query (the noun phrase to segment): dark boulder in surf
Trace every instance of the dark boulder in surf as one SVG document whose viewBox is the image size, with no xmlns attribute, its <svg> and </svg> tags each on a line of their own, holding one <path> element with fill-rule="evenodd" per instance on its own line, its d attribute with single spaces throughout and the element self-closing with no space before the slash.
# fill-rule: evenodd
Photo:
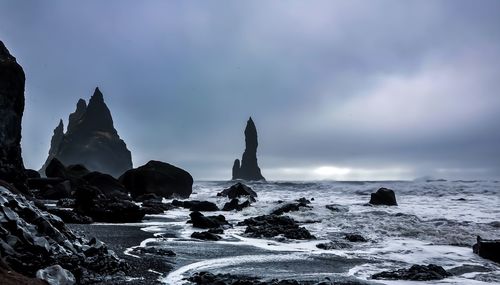
<svg viewBox="0 0 500 285">
<path fill-rule="evenodd" d="M 205 216 L 199 212 L 196 211 L 189 214 L 191 219 L 190 221 L 193 225 L 194 226 L 192 227 L 209 229 L 214 228 L 223 228 L 228 227 L 230 226 L 223 215 L 213 216 Z"/>
<path fill-rule="evenodd" d="M 303 227 L 300 227 L 298 223 L 290 217 L 274 215 L 264 215 L 247 219 L 237 224 L 240 226 L 247 226 L 245 233 L 247 236 L 259 238 L 265 237 L 266 238 L 274 237 L 282 235 L 286 238 L 291 239 L 303 240 L 316 239 L 308 230 Z"/>
<path fill-rule="evenodd" d="M 227 197 L 230 199 L 239 198 L 243 196 L 245 196 L 253 198 L 257 198 L 257 193 L 254 191 L 248 186 L 241 183 L 236 183 L 230 187 L 225 189 L 217 194 L 217 196 Z"/>
<path fill-rule="evenodd" d="M 370 198 L 369 204 L 374 205 L 380 205 L 395 206 L 399 205 L 397 203 L 395 194 L 393 190 L 385 188 L 379 188 L 376 193 L 372 193 L 371 196 L 371 200 Z"/>
<path fill-rule="evenodd" d="M 482 239 L 479 235 L 477 238 L 477 243 L 473 245 L 473 251 L 476 255 L 477 254 L 483 258 L 491 260 L 500 263 L 500 240 L 490 240 Z"/>
<path fill-rule="evenodd" d="M 443 267 L 432 264 L 428 265 L 414 265 L 407 269 L 401 269 L 393 271 L 386 271 L 382 272 L 372 275 L 372 279 L 393 280 L 401 280 L 424 281 L 439 280 L 452 276 Z"/>
</svg>

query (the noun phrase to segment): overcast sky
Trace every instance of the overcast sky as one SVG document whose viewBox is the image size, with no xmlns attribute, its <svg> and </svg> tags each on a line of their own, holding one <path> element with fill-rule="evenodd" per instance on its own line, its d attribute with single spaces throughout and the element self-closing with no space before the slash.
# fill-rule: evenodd
<svg viewBox="0 0 500 285">
<path fill-rule="evenodd" d="M 240 157 L 244 149 L 243 131 L 249 115 L 254 118 L 259 136 L 258 156 L 263 175 L 269 180 L 284 179 L 412 179 L 423 175 L 456 179 L 500 179 L 500 1 L 398 1 L 51 1 L 0 1 L 0 37 L 26 72 L 26 107 L 23 122 L 23 156 L 27 167 L 38 169 L 46 158 L 52 133 L 60 118 L 65 121 L 79 98 L 89 99 L 95 87 L 99 86 L 113 115 L 116 128 L 132 152 L 134 165 L 138 166 L 151 159 L 162 160 L 186 169 L 197 179 L 230 179 L 233 160 Z"/>
</svg>

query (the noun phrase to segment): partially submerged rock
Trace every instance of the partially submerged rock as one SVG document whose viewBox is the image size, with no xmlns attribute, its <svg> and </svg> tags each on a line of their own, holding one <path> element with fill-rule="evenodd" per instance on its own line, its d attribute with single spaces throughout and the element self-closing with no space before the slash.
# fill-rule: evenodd
<svg viewBox="0 0 500 285">
<path fill-rule="evenodd" d="M 173 206 L 185 208 L 189 209 L 191 211 L 219 211 L 219 209 L 215 203 L 207 201 L 197 201 L 199 200 L 185 201 L 173 200 L 172 203 Z"/>
<path fill-rule="evenodd" d="M 488 240 L 482 239 L 479 235 L 477 238 L 477 243 L 473 245 L 473 252 L 486 259 L 487 259 L 500 263 L 500 240 Z"/>
<path fill-rule="evenodd" d="M 341 242 L 329 241 L 331 242 L 324 243 L 320 243 L 316 245 L 317 248 L 325 250 L 332 250 L 347 249 L 352 248 L 352 245 L 348 244 L 350 243 Z"/>
<path fill-rule="evenodd" d="M 190 213 L 191 221 L 194 227 L 200 228 L 204 228 L 208 229 L 213 228 L 219 228 L 228 227 L 230 223 L 228 223 L 223 215 L 213 216 L 205 216 L 199 212 L 195 211 L 195 212 Z"/>
<path fill-rule="evenodd" d="M 379 188 L 376 193 L 372 193 L 371 196 L 371 200 L 370 198 L 369 204 L 376 205 L 380 205 L 395 206 L 399 205 L 397 203 L 395 194 L 393 190 L 385 188 Z"/>
<path fill-rule="evenodd" d="M 311 202 L 307 203 L 309 201 L 307 200 L 299 200 L 296 202 L 286 203 L 273 210 L 270 215 L 282 215 L 282 214 L 294 211 L 298 211 L 302 208 L 313 208 L 307 204 Z"/>
<path fill-rule="evenodd" d="M 245 233 L 247 236 L 260 238 L 265 237 L 267 238 L 274 237 L 281 235 L 289 239 L 305 240 L 310 239 L 316 239 L 308 230 L 303 227 L 300 227 L 298 223 L 290 217 L 274 215 L 264 215 L 247 219 L 237 224 L 240 225 L 247 226 Z"/>
<path fill-rule="evenodd" d="M 202 240 L 217 241 L 221 239 L 221 237 L 215 234 L 208 231 L 203 231 L 205 232 L 195 232 L 190 236 L 193 238 Z"/>
<path fill-rule="evenodd" d="M 257 198 L 257 193 L 254 191 L 248 186 L 244 184 L 240 183 L 236 183 L 230 187 L 218 193 L 217 196 L 228 197 L 229 199 L 240 198 L 243 196 L 254 198 Z"/>
<path fill-rule="evenodd" d="M 156 161 L 150 161 L 146 164 L 137 168 L 129 170 L 122 175 L 119 180 L 125 187 L 134 199 L 139 196 L 151 193 L 167 198 L 177 197 L 184 198 L 188 198 L 192 192 L 193 178 L 187 171 L 164 162 Z"/>
<path fill-rule="evenodd" d="M 251 204 L 249 200 L 247 200 L 244 202 L 240 204 L 239 201 L 239 199 L 235 198 L 229 202 L 224 204 L 223 209 L 221 210 L 226 211 L 234 211 L 232 210 L 240 211 L 245 208 L 249 207 Z"/>
<path fill-rule="evenodd" d="M 452 276 L 443 267 L 432 264 L 428 265 L 414 265 L 407 269 L 401 269 L 393 271 L 386 271 L 372 275 L 372 279 L 398 280 L 426 281 L 435 280 L 439 280 Z"/>
<path fill-rule="evenodd" d="M 361 235 L 359 234 L 346 234 L 345 237 L 345 239 L 351 242 L 367 242 L 367 239 Z"/>
</svg>

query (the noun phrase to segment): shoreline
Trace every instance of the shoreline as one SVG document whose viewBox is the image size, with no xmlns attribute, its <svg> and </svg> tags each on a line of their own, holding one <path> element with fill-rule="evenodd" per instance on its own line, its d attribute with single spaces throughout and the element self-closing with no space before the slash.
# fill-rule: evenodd
<svg viewBox="0 0 500 285">
<path fill-rule="evenodd" d="M 132 247 L 140 246 L 143 241 L 149 238 L 153 238 L 154 234 L 141 230 L 145 226 L 139 224 L 135 225 L 109 224 L 66 224 L 71 230 L 84 236 L 89 239 L 94 237 L 105 243 L 109 249 L 113 250 L 118 257 L 124 260 L 130 265 L 131 269 L 125 274 L 125 280 L 112 281 L 111 284 L 135 284 L 141 285 L 154 284 L 163 284 L 158 279 L 165 276 L 172 270 L 172 265 L 168 263 L 167 259 L 161 256 L 149 255 L 140 257 L 140 258 L 125 254 L 124 251 Z M 99 284 L 109 284 L 111 282 L 107 281 Z"/>
</svg>

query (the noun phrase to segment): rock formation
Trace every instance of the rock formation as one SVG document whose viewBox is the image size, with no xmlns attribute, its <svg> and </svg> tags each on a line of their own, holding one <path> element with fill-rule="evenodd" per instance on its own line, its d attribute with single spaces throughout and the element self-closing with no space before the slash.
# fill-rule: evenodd
<svg viewBox="0 0 500 285">
<path fill-rule="evenodd" d="M 245 141 L 246 147 L 241 160 L 241 166 L 238 158 L 234 162 L 232 172 L 232 180 L 239 179 L 252 181 L 261 180 L 265 180 L 261 173 L 260 169 L 257 162 L 257 152 L 258 142 L 257 131 L 254 123 L 251 116 L 248 121 L 245 130 Z"/>
<path fill-rule="evenodd" d="M 129 170 L 122 175 L 119 179 L 124 186 L 134 199 L 145 194 L 152 193 L 167 198 L 178 197 L 183 198 L 187 198 L 191 195 L 192 191 L 193 178 L 188 172 L 182 169 L 164 162 L 156 161 L 150 161 L 146 164 L 137 168 Z"/>
<path fill-rule="evenodd" d="M 67 131 L 64 135 L 63 131 L 62 120 L 54 131 L 48 157 L 41 171 L 45 170 L 52 158 L 58 158 L 64 165 L 79 164 L 84 164 L 89 170 L 102 172 L 117 177 L 132 168 L 132 163 L 131 154 L 125 143 L 119 136 L 113 124 L 113 120 L 110 111 L 104 102 L 103 95 L 97 87 L 88 104 L 82 99 L 78 101 L 76 111 L 69 116 Z"/>
<path fill-rule="evenodd" d="M 0 40 L 0 134 L 0 179 L 14 184 L 19 190 L 23 191 L 26 189 L 25 182 L 26 178 L 24 170 L 24 166 L 21 154 L 21 148 L 20 144 L 21 138 L 21 125 L 25 99 L 24 98 L 25 76 L 23 69 L 16 61 L 15 57 L 11 55 L 1 40 Z"/>
<path fill-rule="evenodd" d="M 380 205 L 395 206 L 399 205 L 397 203 L 395 194 L 393 190 L 385 188 L 381 188 L 377 190 L 377 192 L 371 194 L 371 198 L 369 202 L 369 204 L 374 205 Z"/>
</svg>

